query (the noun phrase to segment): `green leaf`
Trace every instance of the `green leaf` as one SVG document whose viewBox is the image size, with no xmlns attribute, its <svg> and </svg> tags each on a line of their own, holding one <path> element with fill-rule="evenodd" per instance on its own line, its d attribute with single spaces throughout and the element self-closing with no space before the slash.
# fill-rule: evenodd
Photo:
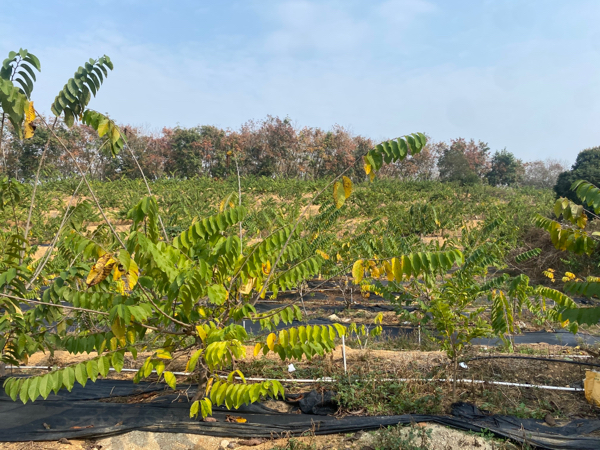
<svg viewBox="0 0 600 450">
<path fill-rule="evenodd" d="M 163 375 L 164 375 L 164 379 L 168 386 L 169 386 L 174 390 L 176 390 L 176 379 L 175 375 L 171 372 L 167 371 L 165 371 Z"/>
<path fill-rule="evenodd" d="M 19 397 L 21 401 L 25 404 L 27 402 L 28 398 L 28 390 L 31 379 L 27 378 L 20 386 Z"/>
<path fill-rule="evenodd" d="M 117 352 L 113 354 L 111 358 L 113 367 L 114 368 L 116 372 L 121 372 L 122 369 L 124 364 L 124 357 L 123 353 L 119 352 Z"/>
<path fill-rule="evenodd" d="M 98 375 L 99 369 L 98 364 L 96 360 L 89 360 L 86 364 L 86 369 L 87 375 L 94 383 L 96 380 Z"/>
<path fill-rule="evenodd" d="M 219 305 L 224 304 L 228 297 L 228 293 L 226 289 L 225 289 L 223 285 L 218 285 L 214 284 L 208 288 L 208 294 L 209 300 L 212 304 Z"/>
<path fill-rule="evenodd" d="M 110 362 L 108 357 L 106 356 L 101 356 L 98 360 L 98 370 L 100 374 L 105 378 L 108 374 L 110 370 Z"/>
<path fill-rule="evenodd" d="M 208 398 L 204 398 L 201 402 L 201 409 L 202 417 L 205 418 L 209 416 L 213 413 L 211 400 Z"/>
<path fill-rule="evenodd" d="M 80 385 L 81 384 L 84 388 L 87 382 L 88 378 L 88 377 L 85 363 L 81 363 L 76 366 L 75 367 L 75 377 L 77 381 Z"/>
<path fill-rule="evenodd" d="M 28 391 L 27 390 L 28 395 L 28 398 L 32 401 L 34 401 L 39 395 L 39 387 L 40 377 L 34 377 L 29 380 Z"/>
<path fill-rule="evenodd" d="M 48 398 L 49 395 L 52 391 L 52 383 L 51 376 L 52 375 L 48 374 L 43 376 L 40 380 L 39 385 L 39 392 L 41 396 L 42 396 L 44 400 Z"/>
<path fill-rule="evenodd" d="M 69 392 L 71 392 L 75 382 L 75 372 L 73 368 L 74 367 L 68 367 L 63 370 L 63 383 Z"/>
<path fill-rule="evenodd" d="M 200 406 L 200 402 L 197 400 L 195 401 L 194 401 L 190 409 L 190 418 L 194 418 L 198 416 Z"/>
<path fill-rule="evenodd" d="M 197 362 L 203 351 L 203 349 L 197 349 L 199 350 L 195 351 L 190 359 L 187 364 L 186 369 L 187 372 L 192 372 L 196 369 Z"/>
</svg>

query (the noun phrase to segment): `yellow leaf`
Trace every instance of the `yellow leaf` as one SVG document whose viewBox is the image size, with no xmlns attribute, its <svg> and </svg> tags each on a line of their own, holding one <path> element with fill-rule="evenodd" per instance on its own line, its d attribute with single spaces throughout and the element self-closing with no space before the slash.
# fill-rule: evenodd
<svg viewBox="0 0 600 450">
<path fill-rule="evenodd" d="M 375 173 L 374 172 L 370 172 L 369 174 L 369 178 L 371 182 L 373 181 L 375 177 Z"/>
<path fill-rule="evenodd" d="M 114 267 L 113 276 L 113 281 L 115 281 L 119 280 L 121 276 L 124 276 L 126 272 L 120 270 L 123 269 L 122 265 L 118 264 L 117 263 Z"/>
<path fill-rule="evenodd" d="M 339 253 L 337 253 L 336 258 L 338 262 L 342 261 L 343 259 Z"/>
<path fill-rule="evenodd" d="M 125 276 L 125 289 L 131 291 L 137 283 L 139 276 L 139 269 L 137 265 L 133 259 L 131 259 L 129 269 Z"/>
<path fill-rule="evenodd" d="M 355 284 L 359 284 L 361 282 L 364 275 L 363 262 L 362 260 L 358 260 L 353 264 L 352 274 L 354 281 Z"/>
<path fill-rule="evenodd" d="M 255 279 L 253 278 L 249 278 L 245 285 L 241 286 L 239 292 L 245 295 L 249 294 L 252 290 Z"/>
<path fill-rule="evenodd" d="M 270 261 L 266 261 L 266 263 L 262 263 L 262 272 L 266 275 L 268 275 L 270 273 L 271 269 L 271 265 Z"/>
<path fill-rule="evenodd" d="M 351 179 L 345 176 L 343 176 L 343 186 L 345 197 L 346 199 L 350 197 L 351 194 L 353 189 L 353 185 Z"/>
<path fill-rule="evenodd" d="M 126 329 L 124 325 L 121 321 L 119 317 L 116 317 L 114 321 L 111 326 L 111 329 L 114 335 L 119 339 L 120 339 L 124 338 Z"/>
<path fill-rule="evenodd" d="M 272 351 L 274 350 L 275 342 L 277 338 L 277 337 L 274 333 L 270 333 L 267 338 L 267 339 L 266 343 L 268 348 Z"/>
<path fill-rule="evenodd" d="M 329 259 L 329 255 L 323 251 L 317 248 L 316 253 L 322 257 L 327 260 Z"/>
<path fill-rule="evenodd" d="M 367 161 L 366 157 L 364 157 L 364 169 L 366 174 L 369 175 L 371 173 L 372 169 L 371 165 Z"/>
<path fill-rule="evenodd" d="M 334 183 L 333 190 L 333 197 L 335 204 L 338 209 L 342 207 L 345 202 L 346 197 L 345 194 L 342 183 L 341 184 L 338 180 Z"/>
<path fill-rule="evenodd" d="M 207 335 L 207 334 L 203 327 L 199 325 L 197 326 L 196 327 L 197 333 L 198 335 L 201 339 L 203 341 L 206 339 Z"/>
<path fill-rule="evenodd" d="M 35 114 L 34 106 L 32 101 L 28 101 L 25 111 L 25 121 L 24 126 L 25 130 L 24 137 L 26 139 L 33 137 L 36 127 L 33 123 L 36 117 Z"/>
<path fill-rule="evenodd" d="M 171 353 L 163 349 L 159 349 L 157 350 L 156 351 L 156 357 L 163 359 L 172 359 Z"/>
<path fill-rule="evenodd" d="M 93 286 L 103 281 L 109 275 L 116 263 L 115 259 L 114 259 L 112 254 L 106 253 L 101 256 L 92 268 L 86 280 L 86 284 L 89 286 Z"/>
<path fill-rule="evenodd" d="M 255 346 L 254 351 L 254 353 L 253 353 L 255 357 L 258 355 L 262 348 L 262 344 L 261 343 L 257 343 Z"/>
<path fill-rule="evenodd" d="M 224 211 L 226 199 L 224 199 L 220 202 L 219 207 L 219 212 L 223 212 Z"/>
<path fill-rule="evenodd" d="M 246 423 L 247 421 L 248 420 L 242 417 L 235 417 L 235 421 L 238 423 Z"/>
<path fill-rule="evenodd" d="M 370 271 L 371 272 L 371 276 L 376 279 L 380 277 L 380 272 L 379 268 L 375 266 L 376 267 L 372 267 Z"/>
<path fill-rule="evenodd" d="M 384 261 L 384 264 L 383 264 L 386 275 L 388 281 L 393 281 L 394 279 L 394 275 L 393 268 L 389 261 Z"/>
<path fill-rule="evenodd" d="M 207 382 L 207 385 L 205 395 L 208 396 L 210 390 L 213 384 L 214 380 L 215 379 L 211 377 Z"/>
</svg>

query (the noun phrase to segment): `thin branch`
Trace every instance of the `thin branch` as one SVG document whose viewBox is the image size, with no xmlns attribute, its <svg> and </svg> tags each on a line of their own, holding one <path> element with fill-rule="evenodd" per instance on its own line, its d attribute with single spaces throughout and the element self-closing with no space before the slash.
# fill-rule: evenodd
<svg viewBox="0 0 600 450">
<path fill-rule="evenodd" d="M 101 315 L 108 316 L 111 315 L 107 312 L 98 311 L 84 308 L 69 306 L 60 304 L 56 304 L 33 300 L 2 293 L 0 293 L 0 297 L 1 296 L 22 301 L 29 303 L 61 308 L 71 310 L 86 312 Z"/>
<path fill-rule="evenodd" d="M 133 151 L 129 145 L 125 141 L 125 147 L 130 151 L 131 155 L 139 170 L 141 174 L 149 195 L 152 196 L 152 193 L 146 178 L 145 174 L 142 169 Z M 169 238 L 160 214 L 157 212 L 158 219 L 160 223 L 163 233 L 165 240 L 165 242 L 169 243 Z"/>
<path fill-rule="evenodd" d="M 154 307 L 159 313 L 171 321 L 180 325 L 186 328 L 190 328 L 194 325 L 190 324 L 187 324 L 176 319 L 170 316 L 166 313 L 153 301 L 151 297 L 147 292 L 144 287 L 140 285 L 141 288 L 143 293 L 145 294 L 147 299 Z"/>
<path fill-rule="evenodd" d="M 120 237 L 109 220 L 101 206 L 96 195 L 88 181 L 86 177 L 84 172 L 74 156 L 69 150 L 62 140 L 57 136 L 53 129 L 50 128 L 44 118 L 38 114 L 41 119 L 46 127 L 50 130 L 53 135 L 58 141 L 73 161 L 77 169 L 82 176 L 84 181 L 100 212 L 104 220 L 110 228 L 113 234 L 124 249 L 126 249 L 125 245 Z"/>
<path fill-rule="evenodd" d="M 35 304 L 46 306 L 55 307 L 64 309 L 85 312 L 105 316 L 111 315 L 107 312 L 105 312 L 83 308 L 70 306 L 66 305 L 49 303 L 36 300 L 27 299 L 7 294 L 0 293 L 0 297 L 1 296 L 25 302 Z M 187 335 L 187 333 L 182 332 L 170 331 L 162 329 L 141 323 L 137 322 L 136 323 L 145 328 L 150 329 L 156 331 L 160 333 L 178 335 Z"/>
<path fill-rule="evenodd" d="M 68 218 L 72 215 L 72 210 L 69 214 L 69 211 L 71 204 L 83 182 L 82 178 L 70 199 L 66 207 L 65 213 L 62 220 L 58 230 L 53 239 L 49 247 L 45 253 L 43 257 L 44 258 L 43 262 L 38 265 L 34 274 L 26 286 L 26 289 L 30 289 L 31 286 L 37 278 L 49 260 L 50 256 L 66 222 Z"/>
<path fill-rule="evenodd" d="M 30 227 L 32 213 L 39 179 L 40 172 L 45 158 L 46 153 L 49 147 L 50 141 L 50 137 L 49 135 L 41 156 L 38 166 L 34 183 L 33 188 L 27 220 L 24 233 L 24 239 L 27 240 L 28 235 Z M 52 126 L 52 130 L 54 129 L 58 120 L 58 117 L 56 117 Z"/>
</svg>

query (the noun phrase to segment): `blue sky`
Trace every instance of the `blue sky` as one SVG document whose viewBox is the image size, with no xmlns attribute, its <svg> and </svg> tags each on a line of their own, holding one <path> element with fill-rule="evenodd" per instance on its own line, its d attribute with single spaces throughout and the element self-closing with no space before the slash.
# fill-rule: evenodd
<svg viewBox="0 0 600 450">
<path fill-rule="evenodd" d="M 63 84 L 86 59 L 108 54 L 116 67 L 89 107 L 108 113 L 118 121 L 160 130 L 163 126 L 210 124 L 234 129 L 250 119 L 261 119 L 269 115 L 291 118 L 298 126 L 317 126 L 327 128 L 336 123 L 377 140 L 417 131 L 425 132 L 435 140 L 446 140 L 460 136 L 488 142 L 493 150 L 506 148 L 524 160 L 555 158 L 573 162 L 579 150 L 600 144 L 600 1 L 508 0 L 478 1 L 377 0 L 267 1 L 196 1 L 78 0 L 25 1 L 1 0 L 0 50 L 3 54 L 23 46 L 40 58 L 43 68 L 33 95 L 38 110 L 46 111 Z"/>
</svg>

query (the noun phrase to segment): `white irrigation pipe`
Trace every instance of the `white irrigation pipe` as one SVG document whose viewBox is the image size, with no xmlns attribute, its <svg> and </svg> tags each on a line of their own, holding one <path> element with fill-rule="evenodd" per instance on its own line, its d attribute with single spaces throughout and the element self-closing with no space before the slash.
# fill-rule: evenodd
<svg viewBox="0 0 600 450">
<path fill-rule="evenodd" d="M 486 384 L 493 385 L 498 385 L 511 387 L 534 388 L 549 390 L 580 392 L 585 390 L 582 388 L 576 388 L 556 386 L 526 384 L 497 381 L 492 381 L 465 379 L 456 379 L 458 383 Z M 335 378 L 326 377 L 315 379 L 276 379 L 252 377 L 246 377 L 245 381 L 271 381 L 299 383 L 337 382 Z M 376 380 L 378 382 L 392 382 L 396 381 L 403 382 L 453 382 L 453 379 L 438 379 L 430 378 L 426 379 L 414 378 L 385 378 Z M 53 367 L 43 366 L 6 366 L 7 369 L 50 369 Z M 175 375 L 188 376 L 192 373 L 180 372 L 171 372 Z M 121 372 L 137 372 L 139 369 L 129 369 L 123 368 Z M 109 371 L 115 371 L 115 368 L 110 368 Z M 241 377 L 235 377 L 236 380 L 241 380 Z M 228 377 L 220 376 L 222 379 Z M 154 369 L 152 372 L 157 373 Z"/>
</svg>

